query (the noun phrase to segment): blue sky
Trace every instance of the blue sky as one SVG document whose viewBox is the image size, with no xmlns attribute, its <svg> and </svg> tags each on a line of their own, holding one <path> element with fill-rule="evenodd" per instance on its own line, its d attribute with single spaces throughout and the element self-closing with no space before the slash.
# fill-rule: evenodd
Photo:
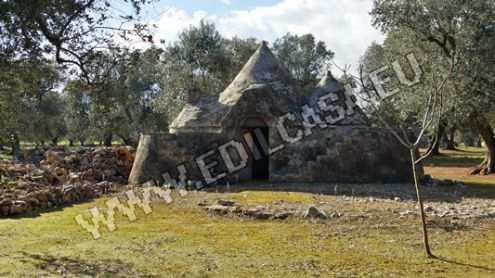
<svg viewBox="0 0 495 278">
<path fill-rule="evenodd" d="M 373 41 L 381 42 L 383 38 L 382 34 L 371 26 L 371 18 L 369 14 L 372 7 L 372 0 L 161 0 L 152 4 L 144 10 L 142 14 L 146 22 L 157 26 L 154 35 L 155 40 L 162 39 L 170 43 L 177 39 L 177 34 L 182 30 L 192 25 L 196 25 L 203 19 L 214 23 L 225 38 L 235 36 L 243 38 L 253 37 L 259 40 L 266 40 L 271 42 L 287 33 L 301 34 L 312 33 L 317 39 L 325 42 L 328 48 L 336 53 L 335 62 L 338 66 L 350 65 L 352 70 L 356 70 L 359 59 Z"/>
</svg>

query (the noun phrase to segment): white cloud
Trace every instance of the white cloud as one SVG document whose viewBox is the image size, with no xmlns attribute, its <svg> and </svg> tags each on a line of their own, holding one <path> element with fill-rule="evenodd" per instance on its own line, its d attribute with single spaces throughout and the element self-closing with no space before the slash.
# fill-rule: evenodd
<svg viewBox="0 0 495 278">
<path fill-rule="evenodd" d="M 167 9 L 155 23 L 158 27 L 156 37 L 170 41 L 176 40 L 178 32 L 187 27 L 198 24 L 201 19 L 206 19 L 215 23 L 222 34 L 227 37 L 238 36 L 242 38 L 253 37 L 258 39 L 271 41 L 289 32 L 297 34 L 313 33 L 317 39 L 325 41 L 328 47 L 336 53 L 335 62 L 340 65 L 351 64 L 355 70 L 359 58 L 372 41 L 383 41 L 383 36 L 371 26 L 371 19 L 369 15 L 372 5 L 372 0 L 354 0 L 350 1 L 334 0 L 283 0 L 279 3 L 271 6 L 258 7 L 250 10 L 236 10 L 224 15 L 209 14 L 203 11 L 188 12 L 174 8 Z"/>
</svg>

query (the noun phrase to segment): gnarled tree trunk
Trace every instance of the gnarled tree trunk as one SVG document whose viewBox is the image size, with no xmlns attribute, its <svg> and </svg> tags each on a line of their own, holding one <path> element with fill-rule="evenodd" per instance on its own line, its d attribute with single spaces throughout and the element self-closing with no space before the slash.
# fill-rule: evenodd
<svg viewBox="0 0 495 278">
<path fill-rule="evenodd" d="M 485 116 L 479 113 L 472 113 L 471 118 L 473 124 L 486 146 L 487 150 L 485 158 L 482 163 L 475 168 L 470 174 L 481 174 L 485 175 L 488 174 L 495 173 L 495 135 L 493 129 L 488 121 Z"/>
<path fill-rule="evenodd" d="M 449 150 L 456 150 L 455 137 L 455 135 L 457 128 L 455 125 L 448 129 L 448 130 L 445 134 L 446 149 Z"/>
<path fill-rule="evenodd" d="M 51 140 L 52 147 L 53 146 L 57 146 L 58 144 L 59 138 L 57 137 L 53 137 Z"/>
<path fill-rule="evenodd" d="M 104 143 L 103 141 L 104 146 L 108 147 L 112 146 L 113 136 L 113 134 L 109 133 L 104 136 Z"/>
</svg>

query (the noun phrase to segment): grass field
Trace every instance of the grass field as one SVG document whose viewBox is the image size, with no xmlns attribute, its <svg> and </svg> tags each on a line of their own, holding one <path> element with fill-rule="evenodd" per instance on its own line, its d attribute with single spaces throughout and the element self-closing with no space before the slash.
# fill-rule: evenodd
<svg viewBox="0 0 495 278">
<path fill-rule="evenodd" d="M 466 148 L 455 151 L 442 151 L 442 154 L 431 158 L 425 162 L 425 173 L 429 174 L 440 179 L 453 179 L 462 181 L 472 186 L 485 186 L 490 187 L 495 185 L 495 175 L 490 175 L 486 176 L 480 175 L 470 175 L 470 169 L 482 162 L 484 155 L 484 150 L 480 148 Z"/>
<path fill-rule="evenodd" d="M 398 203 L 357 203 L 351 207 L 344 207 L 338 196 L 303 193 L 259 191 L 242 191 L 237 193 L 191 193 L 169 205 L 164 204 L 156 205 L 150 215 L 138 214 L 137 220 L 131 223 L 124 217 L 117 217 L 118 229 L 111 233 L 103 230 L 102 238 L 95 240 L 75 222 L 74 217 L 81 212 L 88 216 L 87 209 L 95 206 L 102 207 L 105 199 L 44 213 L 39 216 L 0 220 L 0 276 L 13 277 L 202 277 L 495 277 L 495 222 L 491 220 L 466 222 L 456 229 L 446 229 L 440 220 L 430 222 L 432 248 L 439 259 L 426 259 L 423 254 L 417 216 L 400 218 L 392 213 Z M 374 216 L 336 219 L 319 222 L 310 222 L 294 218 L 281 221 L 265 221 L 236 217 L 212 216 L 193 205 L 206 198 L 213 199 L 232 199 L 245 204 L 275 203 L 280 201 L 304 205 L 325 202 L 349 214 L 364 211 L 372 212 Z M 477 150 L 451 152 L 427 162 L 426 172 L 436 177 L 463 180 L 477 190 L 482 186 L 486 190 L 495 191 L 495 176 L 471 177 L 464 172 L 483 155 Z"/>
</svg>

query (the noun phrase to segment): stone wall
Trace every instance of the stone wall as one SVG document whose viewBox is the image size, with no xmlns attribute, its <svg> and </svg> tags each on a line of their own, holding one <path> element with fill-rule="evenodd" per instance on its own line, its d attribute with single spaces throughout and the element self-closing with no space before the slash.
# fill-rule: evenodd
<svg viewBox="0 0 495 278">
<path fill-rule="evenodd" d="M 153 179 L 160 179 L 163 175 L 167 173 L 174 179 L 178 179 L 180 174 L 177 167 L 183 165 L 187 172 L 187 178 L 190 180 L 201 180 L 202 176 L 199 169 L 194 161 L 196 157 L 214 148 L 223 142 L 221 135 L 209 134 L 182 134 L 178 135 L 166 133 L 157 133 L 142 135 L 141 136 L 134 164 L 129 179 L 129 184 L 141 184 Z"/>
<path fill-rule="evenodd" d="M 411 181 L 412 177 L 408 150 L 401 145 L 391 134 L 379 129 L 367 127 L 344 126 L 328 127 L 324 130 L 313 130 L 313 134 L 297 143 L 287 145 L 285 149 L 272 156 L 271 177 L 272 181 L 317 182 L 369 183 L 397 183 Z"/>
<path fill-rule="evenodd" d="M 270 126 L 270 146 L 274 148 L 282 143 L 284 147 L 270 155 L 270 181 L 283 182 L 334 182 L 357 183 L 398 183 L 411 181 L 412 176 L 408 151 L 390 134 L 380 129 L 363 126 L 338 126 L 321 129 L 313 129 L 313 134 L 295 143 L 283 142 L 275 129 Z M 221 177 L 215 181 L 221 183 L 226 181 L 235 182 L 249 179 L 249 163 L 245 169 L 230 173 L 219 152 L 218 147 L 229 142 L 231 138 L 221 134 L 174 134 L 162 133 L 141 136 L 135 162 L 130 176 L 129 183 L 134 184 L 141 184 L 152 179 L 161 180 L 161 176 L 167 173 L 174 179 L 179 180 L 181 173 L 177 166 L 181 166 L 185 180 L 200 181 L 205 185 L 205 176 L 198 165 L 198 159 L 204 154 L 208 154 L 203 162 L 207 165 L 213 165 L 208 171 L 211 177 Z M 253 156 L 242 137 L 238 136 L 235 141 L 243 144 L 248 155 Z M 231 155 L 235 165 L 241 160 L 239 154 L 232 150 Z"/>
</svg>

